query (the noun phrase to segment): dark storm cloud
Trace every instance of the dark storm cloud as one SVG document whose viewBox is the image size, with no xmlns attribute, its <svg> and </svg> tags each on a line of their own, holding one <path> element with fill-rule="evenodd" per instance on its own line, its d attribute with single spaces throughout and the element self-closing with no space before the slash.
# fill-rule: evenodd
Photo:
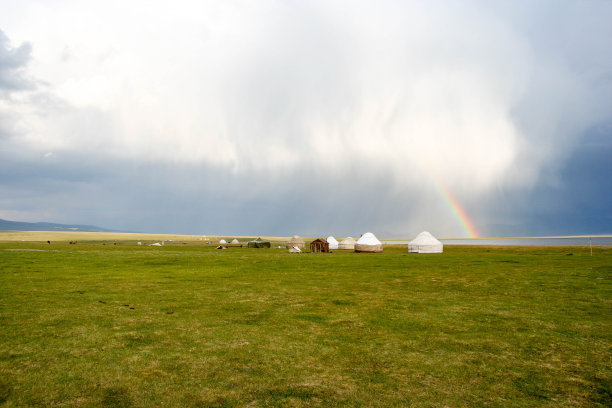
<svg viewBox="0 0 612 408">
<path fill-rule="evenodd" d="M 145 163 L 100 156 L 90 157 L 76 154 L 11 158 L 10 155 L 0 154 L 0 174 L 11 175 L 0 180 L 3 196 L 0 200 L 0 207 L 37 211 L 54 219 L 62 219 L 67 213 L 71 219 L 88 219 L 94 224 L 121 230 L 176 233 L 256 235 L 292 234 L 311 235 L 331 234 L 360 235 L 374 223 L 388 222 L 391 215 L 383 208 L 390 205 L 388 200 L 381 201 L 376 191 L 366 192 L 357 187 L 340 183 L 336 180 L 303 177 L 299 183 L 288 183 L 281 189 L 266 176 L 236 177 L 213 166 Z M 382 176 L 362 180 L 368 183 L 378 181 L 382 191 L 389 189 L 389 180 Z M 380 210 L 372 217 L 373 208 Z"/>
<path fill-rule="evenodd" d="M 483 211 L 495 218 L 498 222 L 483 226 L 483 232 L 490 236 L 568 235 L 601 234 L 612 234 L 612 176 L 612 122 L 589 130 L 581 139 L 580 144 L 573 149 L 569 157 L 559 164 L 560 169 L 551 170 L 542 177 L 542 181 L 528 190 L 499 191 L 491 196 L 483 206 Z"/>
</svg>

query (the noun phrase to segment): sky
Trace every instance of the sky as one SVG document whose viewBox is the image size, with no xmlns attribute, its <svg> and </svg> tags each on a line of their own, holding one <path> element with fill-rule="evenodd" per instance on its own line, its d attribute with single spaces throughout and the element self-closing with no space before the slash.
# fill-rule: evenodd
<svg viewBox="0 0 612 408">
<path fill-rule="evenodd" d="M 0 219 L 85 224 L 124 231 L 220 235 L 252 235 L 359 236 L 368 230 L 381 237 L 413 237 L 425 229 L 440 237 L 533 236 L 612 233 L 612 23 L 612 2 L 603 0 L 433 1 L 226 0 L 190 1 L 0 0 Z"/>
</svg>

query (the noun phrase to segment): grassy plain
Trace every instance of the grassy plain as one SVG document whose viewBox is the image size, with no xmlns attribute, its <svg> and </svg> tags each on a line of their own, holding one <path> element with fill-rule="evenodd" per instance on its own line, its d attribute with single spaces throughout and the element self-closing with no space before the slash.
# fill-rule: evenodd
<svg viewBox="0 0 612 408">
<path fill-rule="evenodd" d="M 135 246 L 132 241 L 111 245 L 95 242 L 73 245 L 63 242 L 49 244 L 16 241 L 0 243 L 0 406 L 148 407 L 153 406 L 207 407 L 328 406 L 373 407 L 515 407 L 608 407 L 612 405 L 612 247 L 595 247 L 591 258 L 588 247 L 445 247 L 445 254 L 407 254 L 405 247 L 386 248 L 383 254 L 358 254 L 342 251 L 326 254 L 288 254 L 286 250 L 234 248 L 222 251 L 195 243 L 176 243 L 163 247 Z"/>
<path fill-rule="evenodd" d="M 256 237 L 217 236 L 205 235 L 152 234 L 150 233 L 127 233 L 105 232 L 63 231 L 0 231 L 0 242 L 7 241 L 40 242 L 46 243 L 48 241 L 55 243 L 74 241 L 85 243 L 111 243 L 115 242 L 123 244 L 133 244 L 140 240 L 144 244 L 153 242 L 157 242 L 171 240 L 182 243 L 188 243 L 193 244 L 198 243 L 205 244 L 208 240 L 216 244 L 221 238 L 228 239 L 238 238 L 239 241 L 246 242 Z M 284 243 L 287 239 L 284 237 L 262 237 L 270 240 Z"/>
</svg>

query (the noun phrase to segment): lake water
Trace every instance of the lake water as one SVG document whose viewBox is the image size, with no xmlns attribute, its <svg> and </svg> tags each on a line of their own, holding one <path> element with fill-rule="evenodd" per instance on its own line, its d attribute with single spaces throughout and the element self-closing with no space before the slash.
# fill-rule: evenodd
<svg viewBox="0 0 612 408">
<path fill-rule="evenodd" d="M 444 245 L 516 245 L 523 246 L 527 245 L 544 246 L 556 245 L 561 246 L 565 245 L 574 246 L 605 245 L 612 245 L 612 236 L 608 235 L 604 236 L 597 236 L 589 237 L 583 236 L 575 237 L 539 237 L 527 238 L 523 237 L 519 238 L 497 238 L 457 239 L 439 239 Z M 380 240 L 385 244 L 408 244 L 411 240 Z"/>
</svg>

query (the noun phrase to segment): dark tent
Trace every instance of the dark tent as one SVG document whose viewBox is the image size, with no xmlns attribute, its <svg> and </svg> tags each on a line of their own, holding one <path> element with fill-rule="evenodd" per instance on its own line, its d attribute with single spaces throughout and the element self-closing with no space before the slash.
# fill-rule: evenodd
<svg viewBox="0 0 612 408">
<path fill-rule="evenodd" d="M 270 241 L 264 240 L 260 239 L 262 238 L 258 238 L 256 239 L 248 242 L 248 247 L 251 248 L 269 248 L 272 246 L 271 245 Z"/>
</svg>

